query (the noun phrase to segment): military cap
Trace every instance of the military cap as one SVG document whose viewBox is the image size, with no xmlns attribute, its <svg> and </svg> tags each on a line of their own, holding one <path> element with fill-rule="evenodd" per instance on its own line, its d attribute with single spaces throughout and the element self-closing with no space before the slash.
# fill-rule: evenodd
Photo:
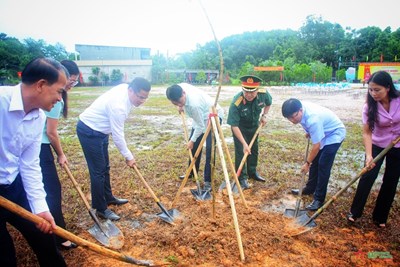
<svg viewBox="0 0 400 267">
<path fill-rule="evenodd" d="M 242 88 L 244 91 L 251 92 L 256 91 L 260 85 L 262 80 L 259 77 L 251 75 L 248 75 L 240 77 L 240 81 L 242 82 Z"/>
</svg>

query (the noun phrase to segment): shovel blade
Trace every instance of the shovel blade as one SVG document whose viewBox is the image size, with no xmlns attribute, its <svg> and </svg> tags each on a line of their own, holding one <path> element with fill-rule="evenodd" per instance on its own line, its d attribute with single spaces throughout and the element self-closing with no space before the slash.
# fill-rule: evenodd
<svg viewBox="0 0 400 267">
<path fill-rule="evenodd" d="M 161 212 L 157 214 L 156 215 L 162 220 L 170 224 L 174 224 L 174 219 L 176 219 L 180 214 L 180 212 L 176 209 L 169 209 L 171 210 L 166 210 L 166 212 Z M 169 214 L 166 214 L 167 213 Z"/>
<path fill-rule="evenodd" d="M 301 226 L 306 227 L 313 228 L 317 226 L 317 225 L 314 220 L 311 220 L 310 222 L 310 218 L 307 213 L 304 214 L 298 217 L 296 217 L 296 223 L 300 224 Z"/>
<path fill-rule="evenodd" d="M 91 235 L 98 241 L 105 246 L 114 249 L 121 249 L 124 244 L 124 237 L 121 231 L 109 220 L 108 220 L 103 223 L 101 223 L 101 227 L 102 229 L 101 230 L 97 224 L 96 224 L 88 230 Z"/>
<path fill-rule="evenodd" d="M 294 209 L 286 209 L 284 212 L 284 216 L 290 218 L 294 218 L 295 216 L 296 210 Z M 296 218 L 301 216 L 307 213 L 307 210 L 299 210 L 298 209 Z"/>
<path fill-rule="evenodd" d="M 210 190 L 200 190 L 200 191 L 196 189 L 192 189 L 190 190 L 192 194 L 195 198 L 196 200 L 203 201 L 211 199 L 211 195 Z"/>
</svg>

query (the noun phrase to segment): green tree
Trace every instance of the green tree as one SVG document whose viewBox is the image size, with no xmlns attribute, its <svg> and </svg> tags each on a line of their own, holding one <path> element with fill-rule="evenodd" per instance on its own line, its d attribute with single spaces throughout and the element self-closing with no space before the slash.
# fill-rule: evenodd
<svg viewBox="0 0 400 267">
<path fill-rule="evenodd" d="M 113 84 L 117 84 L 122 82 L 123 76 L 122 72 L 120 71 L 122 70 L 117 69 L 113 69 L 111 74 L 110 79 Z"/>
</svg>

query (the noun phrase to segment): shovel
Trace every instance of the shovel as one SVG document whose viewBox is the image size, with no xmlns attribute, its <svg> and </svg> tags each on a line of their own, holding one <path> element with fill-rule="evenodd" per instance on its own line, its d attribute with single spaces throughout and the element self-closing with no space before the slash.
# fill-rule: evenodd
<svg viewBox="0 0 400 267">
<path fill-rule="evenodd" d="M 60 227 L 56 225 L 56 228 L 52 229 L 52 232 L 58 236 L 71 241 L 79 245 L 83 248 L 88 249 L 97 253 L 101 255 L 116 259 L 120 261 L 142 266 L 155 266 L 151 261 L 143 260 L 138 260 L 127 255 L 122 254 L 118 252 L 103 247 L 79 237 Z M 0 197 L 0 206 L 16 214 L 25 219 L 37 224 L 48 221 L 28 211 L 22 207 L 7 199 L 1 196 Z"/>
<path fill-rule="evenodd" d="M 195 166 L 193 166 L 193 172 L 195 179 L 197 187 L 197 189 L 190 189 L 191 192 L 194 197 L 198 200 L 202 201 L 211 199 L 211 197 L 210 190 L 202 190 L 200 184 L 198 177 L 198 174 Z M 184 114 L 183 112 L 179 112 L 181 116 L 182 119 L 184 132 L 185 142 L 188 143 L 188 135 L 186 123 L 185 119 Z M 191 150 L 188 150 L 189 154 L 190 160 L 193 161 L 193 156 Z"/>
<path fill-rule="evenodd" d="M 147 189 L 154 199 L 155 201 L 162 211 L 161 213 L 156 214 L 159 218 L 166 222 L 170 224 L 174 224 L 174 219 L 176 219 L 179 215 L 180 214 L 178 210 L 177 209 L 173 209 L 167 210 L 166 209 L 162 204 L 144 178 L 141 174 L 136 166 L 137 165 L 134 165 L 134 169 L 136 173 L 144 184 Z"/>
<path fill-rule="evenodd" d="M 304 184 L 305 176 L 307 174 L 303 173 L 301 179 L 298 196 L 297 197 L 296 206 L 294 210 L 292 209 L 286 209 L 284 212 L 284 216 L 296 218 L 296 217 L 301 216 L 307 213 L 307 211 L 305 210 L 300 210 L 300 206 L 302 197 L 302 192 Z M 305 162 L 307 161 L 309 146 L 309 139 L 308 139 L 304 161 Z"/>
<path fill-rule="evenodd" d="M 239 166 L 236 173 L 236 176 L 239 178 L 240 175 L 249 154 L 249 153 L 246 152 L 243 156 L 243 157 Z M 251 149 L 252 145 L 253 145 L 260 131 L 263 126 L 261 122 L 259 125 L 251 140 L 249 145 L 249 149 Z M 232 191 L 237 194 L 239 192 L 237 186 L 235 182 L 232 183 Z M 226 183 L 224 182 L 220 185 L 219 189 L 220 191 L 224 189 L 226 187 Z"/>
<path fill-rule="evenodd" d="M 107 247 L 118 249 L 122 248 L 124 244 L 124 237 L 121 231 L 108 219 L 105 223 L 101 223 L 97 217 L 93 209 L 91 209 L 89 204 L 84 195 L 80 187 L 73 176 L 67 164 L 64 164 L 64 168 L 83 201 L 88 211 L 90 216 L 96 224 L 88 230 L 91 235 L 102 244 Z"/>
<path fill-rule="evenodd" d="M 369 165 L 364 167 L 353 179 L 334 195 L 334 196 L 324 203 L 325 204 L 321 207 L 310 217 L 306 214 L 303 215 L 298 217 L 297 223 L 301 225 L 303 228 L 304 226 L 311 227 L 315 227 L 316 223 L 313 221 L 333 202 L 346 190 L 354 183 L 363 175 L 372 169 L 372 164 L 377 162 L 378 161 L 395 145 L 400 141 L 400 137 L 397 137 L 396 139 L 391 142 L 388 146 L 377 155 Z M 291 236 L 296 236 L 308 231 L 312 229 L 310 228 L 293 235 Z"/>
</svg>

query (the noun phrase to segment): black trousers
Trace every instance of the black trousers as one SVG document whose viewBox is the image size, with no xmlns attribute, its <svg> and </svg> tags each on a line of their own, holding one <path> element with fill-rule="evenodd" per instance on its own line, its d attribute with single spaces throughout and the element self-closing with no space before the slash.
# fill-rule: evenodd
<svg viewBox="0 0 400 267">
<path fill-rule="evenodd" d="M 40 154 L 40 164 L 42 171 L 43 178 L 44 188 L 46 192 L 46 201 L 49 207 L 49 209 L 57 225 L 64 229 L 66 228 L 66 224 L 63 216 L 62 209 L 62 203 L 61 184 L 58 176 L 57 171 L 55 164 L 53 155 L 50 144 L 42 144 Z M 60 244 L 67 241 L 61 237 L 55 236 L 57 244 Z"/>
<path fill-rule="evenodd" d="M 400 175 L 400 148 L 393 148 L 387 152 L 386 156 L 377 162 L 375 167 L 360 178 L 351 208 L 351 212 L 355 218 L 361 217 L 368 197 L 372 187 L 378 175 L 385 158 L 386 160 L 385 171 L 383 177 L 383 182 L 380 189 L 372 216 L 374 221 L 379 224 L 386 223 L 389 215 L 390 209 L 394 199 Z M 372 156 L 375 157 L 384 149 L 373 144 L 372 149 Z"/>
<path fill-rule="evenodd" d="M 35 253 L 39 262 L 40 266 L 44 267 L 61 266 L 67 266 L 62 256 L 56 246 L 54 236 L 50 234 L 46 234 L 37 229 L 34 223 L 28 221 L 6 209 L 0 207 L 0 266 L 7 266 L 13 267 L 17 266 L 16 255 L 13 241 L 6 227 L 6 223 L 10 224 L 20 231 Z M 9 186 L 0 185 L 0 195 L 13 202 L 30 211 L 30 207 L 23 187 L 20 175 L 18 175 L 15 181 Z"/>
</svg>

